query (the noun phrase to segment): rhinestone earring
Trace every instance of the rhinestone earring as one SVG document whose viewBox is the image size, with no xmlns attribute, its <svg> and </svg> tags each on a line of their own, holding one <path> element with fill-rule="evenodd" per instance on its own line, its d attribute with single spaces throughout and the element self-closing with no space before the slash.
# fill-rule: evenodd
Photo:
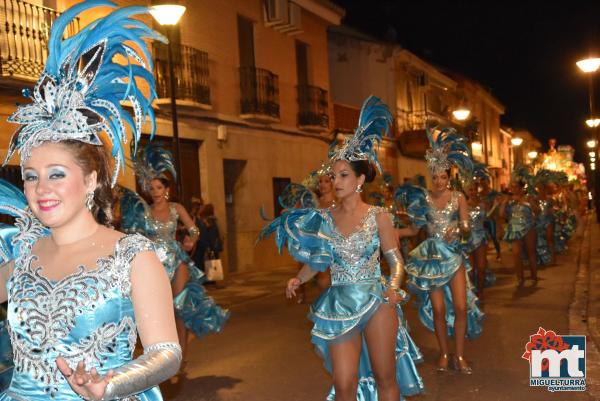
<svg viewBox="0 0 600 401">
<path fill-rule="evenodd" d="M 89 192 L 87 193 L 86 194 L 86 201 L 85 203 L 87 208 L 91 211 L 94 205 L 94 194 L 93 192 Z"/>
<path fill-rule="evenodd" d="M 363 191 L 362 186 L 362 184 L 359 184 L 355 190 L 356 193 L 361 193 Z"/>
<path fill-rule="evenodd" d="M 167 191 L 164 196 L 165 200 L 167 200 L 168 202 L 169 198 L 169 194 Z"/>
</svg>

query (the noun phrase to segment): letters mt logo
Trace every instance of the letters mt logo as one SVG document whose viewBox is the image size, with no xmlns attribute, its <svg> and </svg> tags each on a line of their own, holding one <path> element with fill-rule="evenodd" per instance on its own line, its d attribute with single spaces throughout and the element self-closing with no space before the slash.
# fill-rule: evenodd
<svg viewBox="0 0 600 401">
<path fill-rule="evenodd" d="M 525 346 L 525 351 L 521 358 L 528 360 L 530 365 L 530 386 L 546 386 L 549 391 L 585 391 L 586 385 L 585 379 L 586 375 L 586 337 L 579 335 L 558 335 L 553 331 L 540 327 L 537 333 L 530 336 L 529 341 Z"/>
</svg>

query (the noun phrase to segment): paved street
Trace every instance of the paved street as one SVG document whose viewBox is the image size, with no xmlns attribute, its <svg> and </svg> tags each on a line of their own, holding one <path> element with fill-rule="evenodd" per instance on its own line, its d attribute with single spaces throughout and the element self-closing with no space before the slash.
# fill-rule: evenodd
<svg viewBox="0 0 600 401">
<path fill-rule="evenodd" d="M 268 273 L 242 274 L 232 277 L 226 289 L 209 289 L 219 302 L 231 308 L 233 315 L 224 332 L 198 341 L 192 340 L 188 379 L 164 386 L 165 399 L 180 401 L 280 401 L 323 400 L 331 381 L 309 343 L 310 324 L 306 318 L 308 306 L 286 301 L 282 296 L 285 280 L 294 273 L 293 269 L 281 269 Z M 537 287 L 516 288 L 516 281 L 510 269 L 505 267 L 509 261 L 508 249 L 504 250 L 503 262 L 496 262 L 491 252 L 489 258 L 497 278 L 496 286 L 488 289 L 483 307 L 487 315 L 483 335 L 478 339 L 467 344 L 467 358 L 475 369 L 472 377 L 455 373 L 439 374 L 435 371 L 437 348 L 433 334 L 425 330 L 417 319 L 416 310 L 411 303 L 405 308 L 414 339 L 425 355 L 425 362 L 418 367 L 425 381 L 427 395 L 410 398 L 416 401 L 448 400 L 539 401 L 554 400 L 569 401 L 599 399 L 586 393 L 549 393 L 546 388 L 529 388 L 529 365 L 521 356 L 528 338 L 541 327 L 554 330 L 559 334 L 568 334 L 571 319 L 571 334 L 587 334 L 576 330 L 586 330 L 587 317 L 577 309 L 577 302 L 571 307 L 578 277 L 578 296 L 587 296 L 587 279 L 579 263 L 594 272 L 594 264 L 600 269 L 600 239 L 598 227 L 593 226 L 582 239 L 573 240 L 567 253 L 559 257 L 559 266 L 544 268 L 540 273 L 540 280 Z M 588 349 L 588 385 L 600 374 L 596 355 Z M 308 292 L 313 300 L 316 292 L 314 288 Z"/>
</svg>

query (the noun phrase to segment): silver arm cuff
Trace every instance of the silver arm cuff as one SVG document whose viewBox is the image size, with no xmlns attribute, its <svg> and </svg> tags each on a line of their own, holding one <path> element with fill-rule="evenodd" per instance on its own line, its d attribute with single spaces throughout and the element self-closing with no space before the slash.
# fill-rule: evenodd
<svg viewBox="0 0 600 401">
<path fill-rule="evenodd" d="M 400 289 L 404 276 L 405 272 L 403 259 L 398 248 L 394 248 L 383 252 L 384 256 L 390 268 L 390 280 L 388 284 L 389 287 L 395 290 Z"/>
<path fill-rule="evenodd" d="M 127 397 L 150 388 L 166 380 L 176 374 L 179 368 L 182 357 L 181 347 L 178 343 L 170 342 L 162 342 L 150 346 L 145 349 L 143 355 L 136 359 L 114 370 L 114 374 L 107 386 L 102 400 L 105 401 Z"/>
<path fill-rule="evenodd" d="M 191 226 L 193 227 L 188 228 L 188 232 L 190 236 L 191 236 L 193 240 L 197 240 L 200 236 L 200 232 L 199 228 L 195 225 Z"/>
<path fill-rule="evenodd" d="M 301 284 L 303 284 L 307 282 L 312 279 L 312 278 L 318 274 L 318 270 L 313 270 L 309 265 L 305 264 L 299 272 L 296 277 L 300 280 Z"/>
</svg>

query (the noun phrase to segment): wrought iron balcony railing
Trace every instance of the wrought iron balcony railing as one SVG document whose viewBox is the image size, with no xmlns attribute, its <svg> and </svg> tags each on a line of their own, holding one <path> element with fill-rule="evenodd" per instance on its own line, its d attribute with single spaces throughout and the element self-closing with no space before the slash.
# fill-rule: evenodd
<svg viewBox="0 0 600 401">
<path fill-rule="evenodd" d="M 298 123 L 299 127 L 304 128 L 324 129 L 328 128 L 329 124 L 328 95 L 327 91 L 318 87 L 307 85 L 300 85 L 297 87 L 298 95 L 298 104 L 299 108 L 298 115 Z"/>
<path fill-rule="evenodd" d="M 208 55 L 206 52 L 184 45 L 179 45 L 173 47 L 173 63 L 176 91 L 176 99 L 192 101 L 192 102 L 207 106 L 211 105 L 209 77 L 209 68 Z M 170 98 L 170 80 L 166 45 L 159 43 L 154 43 L 154 63 L 156 83 L 156 90 L 159 98 Z"/>
<path fill-rule="evenodd" d="M 37 79 L 43 70 L 48 54 L 47 47 L 51 26 L 60 13 L 53 9 L 19 0 L 0 0 L 0 75 L 5 76 L 16 77 L 26 79 Z M 66 28 L 67 37 L 72 36 L 80 30 L 78 18 Z"/>
<path fill-rule="evenodd" d="M 250 119 L 261 119 L 263 118 L 279 120 L 280 114 L 278 76 L 267 70 L 254 67 L 240 67 L 241 110 L 241 115 Z"/>
</svg>

